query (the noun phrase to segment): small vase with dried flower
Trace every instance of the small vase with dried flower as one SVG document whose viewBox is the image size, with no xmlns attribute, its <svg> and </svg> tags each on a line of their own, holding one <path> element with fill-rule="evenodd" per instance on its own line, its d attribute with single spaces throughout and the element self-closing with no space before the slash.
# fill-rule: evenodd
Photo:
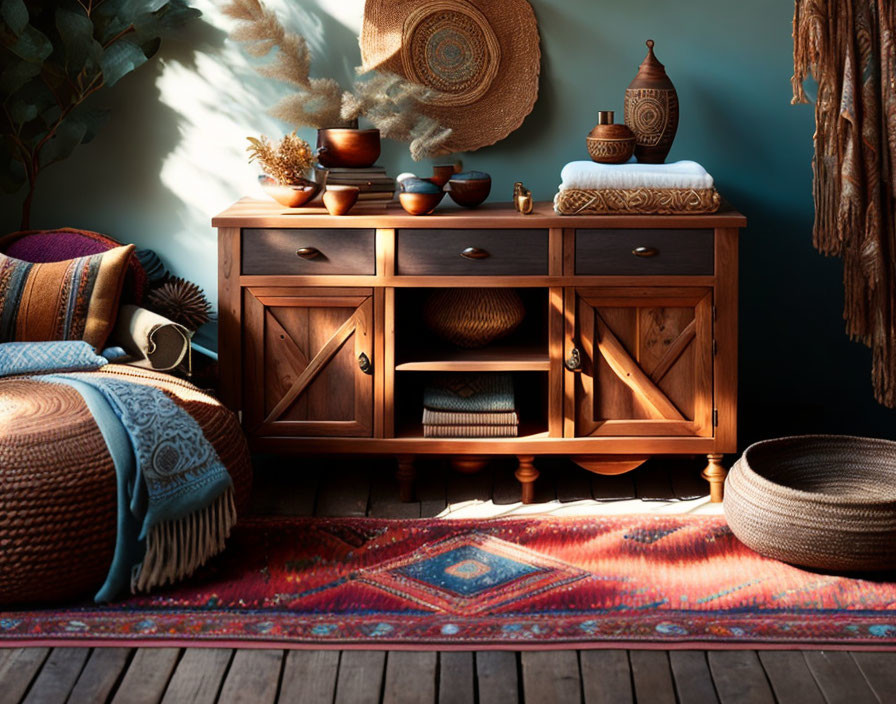
<svg viewBox="0 0 896 704">
<path fill-rule="evenodd" d="M 319 194 L 324 185 L 326 172 L 314 168 L 314 157 L 309 144 L 294 132 L 286 135 L 276 144 L 263 135 L 259 138 L 248 137 L 250 145 L 247 149 L 250 155 L 250 162 L 258 162 L 264 173 L 258 178 L 266 193 L 283 206 L 293 208 L 302 206 Z"/>
</svg>

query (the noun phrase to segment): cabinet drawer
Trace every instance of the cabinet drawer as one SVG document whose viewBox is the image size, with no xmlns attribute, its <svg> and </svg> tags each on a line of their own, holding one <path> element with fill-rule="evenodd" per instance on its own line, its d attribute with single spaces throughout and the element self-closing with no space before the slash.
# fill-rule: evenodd
<svg viewBox="0 0 896 704">
<path fill-rule="evenodd" d="M 244 229 L 242 233 L 242 274 L 247 275 L 375 275 L 375 229 Z"/>
<path fill-rule="evenodd" d="M 515 229 L 461 230 L 402 229 L 397 234 L 397 274 L 402 275 L 454 275 L 467 276 L 490 275 L 546 275 L 548 271 L 548 230 Z"/>
<path fill-rule="evenodd" d="M 575 274 L 580 275 L 631 276 L 676 275 L 712 275 L 714 271 L 714 231 L 710 229 L 627 229 L 623 230 L 603 229 L 580 229 L 576 231 L 575 262 Z"/>
</svg>

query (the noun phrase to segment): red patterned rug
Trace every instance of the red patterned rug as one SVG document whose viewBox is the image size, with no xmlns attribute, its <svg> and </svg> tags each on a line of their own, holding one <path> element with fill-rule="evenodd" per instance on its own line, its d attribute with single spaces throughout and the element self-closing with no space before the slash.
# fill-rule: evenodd
<svg viewBox="0 0 896 704">
<path fill-rule="evenodd" d="M 232 538 L 229 550 L 188 583 L 104 608 L 93 606 L 0 612 L 0 645 L 60 642 L 155 644 L 176 643 L 337 647 L 542 647 L 681 647 L 684 643 L 701 647 L 805 647 L 833 645 L 890 647 L 896 643 L 896 582 L 819 574 L 762 558 L 735 539 L 721 517 L 639 515 L 595 518 L 518 518 L 485 520 L 257 519 L 243 522 Z"/>
</svg>

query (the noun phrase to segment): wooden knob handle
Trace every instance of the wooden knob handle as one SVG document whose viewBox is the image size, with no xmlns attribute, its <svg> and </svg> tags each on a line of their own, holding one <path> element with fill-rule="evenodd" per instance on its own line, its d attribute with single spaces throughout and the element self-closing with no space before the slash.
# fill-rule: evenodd
<svg viewBox="0 0 896 704">
<path fill-rule="evenodd" d="M 321 254 L 319 250 L 313 247 L 304 247 L 296 250 L 296 255 L 302 258 L 311 260 L 315 258 Z"/>
<path fill-rule="evenodd" d="M 461 256 L 468 259 L 472 259 L 476 260 L 488 258 L 490 255 L 488 251 L 475 247 L 468 247 L 461 252 Z"/>
<path fill-rule="evenodd" d="M 639 257 L 646 258 L 653 257 L 659 254 L 659 250 L 654 247 L 649 247 L 639 246 L 632 250 L 632 254 Z"/>
</svg>

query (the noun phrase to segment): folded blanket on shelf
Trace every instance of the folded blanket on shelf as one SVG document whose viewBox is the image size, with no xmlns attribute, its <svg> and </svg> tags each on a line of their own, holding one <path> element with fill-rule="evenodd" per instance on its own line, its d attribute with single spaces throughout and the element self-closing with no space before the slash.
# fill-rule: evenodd
<svg viewBox="0 0 896 704">
<path fill-rule="evenodd" d="M 86 341 L 0 344 L 0 377 L 26 375 L 29 381 L 70 386 L 80 394 L 96 422 L 112 458 L 117 476 L 118 508 L 116 547 L 106 582 L 94 598 L 99 602 L 110 601 L 127 588 L 140 592 L 187 576 L 224 547 L 224 542 L 236 520 L 232 479 L 196 420 L 160 389 L 106 374 L 107 360 L 94 354 Z"/>
<path fill-rule="evenodd" d="M 515 411 L 511 412 L 463 412 L 441 411 L 424 408 L 423 419 L 423 425 L 460 426 L 478 425 L 487 426 L 519 425 L 518 415 Z"/>
<path fill-rule="evenodd" d="M 708 189 L 715 187 L 713 179 L 701 165 L 693 161 L 682 161 L 666 164 L 644 164 L 632 162 L 616 165 L 598 163 L 591 161 L 575 161 L 567 164 L 561 171 L 561 183 L 559 187 L 560 192 L 569 189 L 583 190 L 614 189 Z"/>
<path fill-rule="evenodd" d="M 513 379 L 510 374 L 498 373 L 479 373 L 461 374 L 455 373 L 436 377 L 424 388 L 424 407 L 433 410 L 463 412 L 511 412 L 515 410 Z"/>
</svg>

